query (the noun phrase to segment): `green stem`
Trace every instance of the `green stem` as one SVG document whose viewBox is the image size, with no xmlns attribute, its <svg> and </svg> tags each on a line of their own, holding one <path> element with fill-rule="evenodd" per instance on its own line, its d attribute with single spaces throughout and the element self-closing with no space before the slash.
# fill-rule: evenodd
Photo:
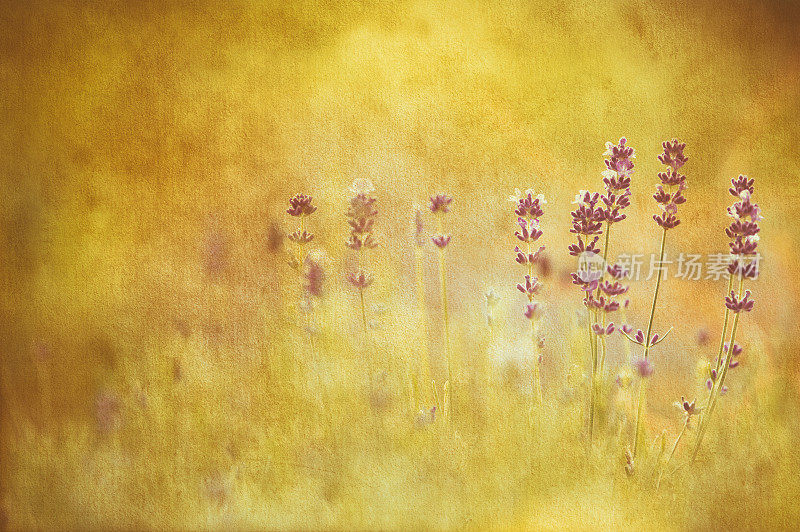
<svg viewBox="0 0 800 532">
<path fill-rule="evenodd" d="M 686 431 L 689 423 L 689 419 L 687 416 L 687 419 L 672 448 L 670 453 L 666 461 L 662 467 L 659 476 L 657 483 L 656 490 L 659 486 L 664 473 L 674 455 L 678 445 Z"/>
<path fill-rule="evenodd" d="M 600 279 L 600 283 L 604 280 L 604 276 L 606 272 L 607 261 L 609 245 L 611 224 L 608 222 L 606 223 L 605 240 L 603 254 L 603 268 Z M 605 337 L 601 338 L 602 353 L 599 365 L 598 371 L 601 375 L 604 367 L 604 363 L 606 356 L 606 346 Z M 605 330 L 606 324 L 606 313 L 604 309 L 602 311 L 602 325 Z M 599 299 L 601 290 L 600 288 L 600 284 L 598 284 L 598 289 L 597 294 Z"/>
<path fill-rule="evenodd" d="M 531 320 L 531 335 L 533 346 L 533 391 L 535 403 L 537 405 L 541 405 L 543 401 L 541 386 L 539 360 L 539 352 L 537 336 L 537 326 L 535 320 Z"/>
<path fill-rule="evenodd" d="M 589 438 L 590 444 L 593 440 L 594 415 L 595 411 L 595 385 L 597 365 L 597 361 L 596 336 L 593 332 L 592 328 L 593 316 L 591 312 L 589 312 L 589 324 L 588 322 L 591 357 L 591 370 L 590 393 L 590 407 L 589 430 Z"/>
<path fill-rule="evenodd" d="M 440 293 L 445 335 L 445 351 L 446 355 L 448 380 L 450 383 L 450 393 L 452 394 L 453 383 L 452 378 L 451 351 L 450 342 L 449 319 L 448 303 L 446 287 L 446 263 L 444 250 L 440 248 Z M 452 409 L 452 396 L 450 399 L 450 409 Z M 450 412 L 445 412 L 448 417 L 450 417 Z"/>
<path fill-rule="evenodd" d="M 704 435 L 706 431 L 711 416 L 724 383 L 727 374 L 733 354 L 733 347 L 739 322 L 740 312 L 735 312 L 730 339 L 728 345 L 728 351 L 724 359 L 724 364 L 718 374 L 717 382 L 712 387 L 708 402 L 706 415 L 702 418 L 702 423 L 698 431 L 697 439 L 691 461 L 695 461 Z M 742 294 L 744 277 L 740 274 L 738 293 L 739 300 Z"/>
<path fill-rule="evenodd" d="M 663 228 L 659 257 L 659 268 L 657 278 L 645 340 L 644 359 L 647 360 L 650 347 L 652 327 L 663 270 L 661 266 L 664 256 L 666 235 L 667 229 Z M 633 456 L 636 458 L 642 425 L 643 409 L 643 404 L 646 399 L 646 382 L 643 377 L 640 386 L 639 400 L 634 437 L 634 449 Z"/>
<path fill-rule="evenodd" d="M 715 364 L 715 368 L 718 375 L 722 359 L 722 355 L 728 326 L 730 311 L 726 306 L 724 317 L 723 328 L 721 333 L 719 346 Z M 698 436 L 700 435 L 703 423 L 703 421 L 712 401 L 713 389 L 713 385 L 712 388 L 709 392 L 706 407 L 701 411 L 698 423 Z M 727 290 L 725 293 L 725 297 L 729 294 L 732 288 L 733 280 L 733 275 L 729 275 L 729 281 Z"/>
</svg>

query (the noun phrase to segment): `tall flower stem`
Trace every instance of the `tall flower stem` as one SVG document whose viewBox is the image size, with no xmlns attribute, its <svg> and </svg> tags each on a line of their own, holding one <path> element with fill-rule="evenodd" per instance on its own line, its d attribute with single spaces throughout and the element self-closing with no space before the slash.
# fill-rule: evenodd
<svg viewBox="0 0 800 532">
<path fill-rule="evenodd" d="M 443 224 L 442 215 L 448 213 L 452 198 L 443 194 L 438 194 L 430 197 L 430 210 L 436 216 L 439 233 L 432 237 L 432 241 L 439 251 L 440 297 L 444 330 L 444 347 L 447 366 L 447 380 L 444 385 L 443 397 L 444 405 L 443 412 L 448 424 L 451 420 L 452 398 L 452 392 L 454 384 L 452 378 L 452 353 L 450 339 L 449 317 L 446 278 L 446 260 L 445 251 L 451 237 L 443 233 Z"/>
<path fill-rule="evenodd" d="M 543 403 L 543 399 L 541 385 L 540 367 L 539 360 L 539 343 L 537 338 L 538 334 L 538 320 L 531 320 L 531 337 L 533 345 L 533 390 L 535 405 L 540 405 Z"/>
<path fill-rule="evenodd" d="M 665 472 L 669 464 L 675 453 L 678 446 L 688 427 L 690 418 L 688 416 L 680 432 L 673 445 L 670 453 L 666 461 L 663 465 L 659 474 L 656 489 L 660 486 L 660 483 Z"/>
<path fill-rule="evenodd" d="M 447 372 L 451 394 L 453 385 L 452 376 L 451 349 L 449 323 L 449 316 L 447 292 L 446 281 L 446 266 L 445 253 L 444 249 L 439 249 L 440 290 L 441 306 L 443 314 L 443 321 L 445 337 L 444 340 L 447 365 Z M 445 415 L 449 417 L 452 412 L 446 412 Z"/>
<path fill-rule="evenodd" d="M 724 347 L 725 339 L 727 333 L 727 329 L 729 320 L 730 310 L 726 307 L 724 318 L 722 334 L 721 333 L 720 342 L 716 363 L 718 369 L 722 359 L 722 355 Z M 728 294 L 732 289 L 734 276 L 729 274 L 729 280 L 728 287 L 725 293 Z"/>
<path fill-rule="evenodd" d="M 419 370 L 422 382 L 428 382 L 430 378 L 431 372 L 428 350 L 427 319 L 425 305 L 425 289 L 423 265 L 423 256 L 422 247 L 418 245 L 415 250 L 415 265 L 417 296 L 417 306 L 419 330 L 419 341 L 420 345 L 419 354 Z"/>
<path fill-rule="evenodd" d="M 722 355 L 724 348 L 729 322 L 730 310 L 726 307 L 723 324 L 722 332 L 720 338 L 720 342 L 716 359 L 715 366 L 716 370 L 719 371 L 722 360 Z M 701 412 L 699 419 L 699 426 L 702 427 L 703 421 L 710 405 L 712 397 L 713 387 L 709 392 L 708 402 L 703 412 Z M 725 293 L 729 293 L 732 289 L 734 275 L 729 275 L 728 287 Z"/>
<path fill-rule="evenodd" d="M 602 282 L 606 273 L 610 234 L 610 230 L 611 224 L 607 222 L 606 224 L 605 239 L 603 251 L 603 271 L 600 278 L 600 282 Z M 602 350 L 599 363 L 598 373 L 602 375 L 606 354 L 606 340 L 604 335 L 601 340 Z M 603 308 L 602 313 L 602 325 L 605 330 L 606 324 L 606 312 Z M 601 291 L 598 284 L 597 296 L 600 296 Z"/>
<path fill-rule="evenodd" d="M 734 351 L 734 346 L 740 313 L 736 312 L 734 316 L 728 348 L 721 371 L 717 380 L 712 387 L 705 410 L 706 414 L 702 418 L 691 460 L 693 463 L 696 458 L 709 422 L 725 379 Z M 744 276 L 740 274 L 738 290 L 738 297 L 741 298 L 743 287 Z"/>
<path fill-rule="evenodd" d="M 655 289 L 645 338 L 644 355 L 644 359 L 647 360 L 651 342 L 651 334 L 654 317 L 663 270 L 661 266 L 664 256 L 666 235 L 667 229 L 663 228 L 659 257 L 659 267 Z M 639 397 L 639 404 L 637 410 L 637 415 L 634 436 L 634 447 L 633 456 L 636 457 L 640 438 L 640 433 L 643 421 L 642 419 L 644 412 L 644 405 L 646 401 L 646 381 L 643 377 L 640 382 Z"/>
<path fill-rule="evenodd" d="M 590 337 L 591 363 L 590 399 L 589 435 L 590 443 L 593 439 L 593 434 L 595 407 L 595 389 L 597 365 L 597 336 L 592 329 L 592 322 L 596 319 L 596 315 L 589 310 L 589 321 L 588 325 Z"/>
</svg>

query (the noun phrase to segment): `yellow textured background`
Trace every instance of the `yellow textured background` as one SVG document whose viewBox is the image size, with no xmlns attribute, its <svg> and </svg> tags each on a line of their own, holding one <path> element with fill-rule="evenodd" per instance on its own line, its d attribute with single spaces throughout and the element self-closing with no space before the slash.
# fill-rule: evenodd
<svg viewBox="0 0 800 532">
<path fill-rule="evenodd" d="M 682 225 L 669 237 L 668 252 L 724 252 L 728 180 L 742 172 L 756 179 L 756 198 L 766 216 L 761 234 L 764 274 L 753 288 L 758 305 L 743 327 L 766 345 L 767 375 L 786 380 L 791 404 L 796 403 L 800 171 L 800 10 L 795 2 L 552 2 L 261 2 L 191 3 L 141 2 L 3 2 L 0 8 L 0 280 L 0 344 L 2 348 L 2 454 L 4 520 L 13 527 L 109 525 L 172 526 L 462 526 L 459 520 L 366 516 L 352 508 L 371 508 L 354 495 L 338 514 L 292 503 L 317 497 L 302 489 L 284 499 L 243 521 L 184 521 L 182 502 L 218 467 L 227 444 L 255 450 L 257 445 L 235 431 L 272 419 L 313 417 L 262 368 L 296 332 L 286 309 L 295 280 L 269 239 L 291 227 L 283 211 L 290 193 L 312 193 L 320 209 L 310 223 L 328 256 L 332 327 L 343 334 L 359 330 L 345 310 L 352 301 L 343 287 L 346 188 L 357 176 L 370 178 L 378 191 L 382 245 L 375 253 L 376 299 L 389 308 L 390 323 L 400 324 L 414 302 L 409 222 L 412 206 L 438 190 L 452 194 L 451 293 L 456 338 L 466 339 L 483 325 L 483 294 L 488 285 L 503 287 L 512 332 L 517 327 L 511 217 L 506 198 L 516 188 L 532 187 L 548 197 L 544 242 L 558 274 L 566 269 L 570 203 L 577 189 L 599 189 L 604 143 L 625 136 L 638 153 L 632 208 L 613 249 L 653 253 L 659 233 L 650 218 L 661 141 L 676 137 L 687 143 L 689 187 Z M 77 510 L 95 483 L 69 485 L 75 474 L 107 475 L 116 462 L 91 471 L 80 465 L 97 448 L 72 441 L 91 423 L 97 393 L 110 388 L 123 399 L 123 420 L 144 388 L 163 413 L 170 396 L 159 384 L 175 359 L 189 368 L 183 409 L 157 429 L 143 421 L 138 437 L 176 442 L 187 437 L 174 419 L 220 427 L 200 443 L 191 474 L 163 473 L 174 481 L 147 487 L 113 476 L 117 493 L 108 510 L 94 509 L 96 521 Z M 697 329 L 719 330 L 723 283 L 666 282 L 656 324 L 676 326 L 651 403 L 655 427 L 676 426 L 670 403 L 693 385 Z M 578 295 L 556 275 L 543 299 L 553 308 L 579 310 Z M 557 503 L 550 521 L 529 521 L 527 515 L 504 514 L 506 526 L 584 525 Z M 641 281 L 632 288 L 633 316 L 642 325 L 653 285 Z M 75 468 L 67 470 L 30 458 L 48 445 Z M 432 319 L 438 310 L 433 257 L 426 264 Z M 567 344 L 568 331 L 548 332 L 550 354 Z M 40 443 L 36 434 L 56 425 L 68 436 Z M 795 406 L 776 421 L 779 426 L 797 426 Z M 135 436 L 126 435 L 114 460 L 134 460 L 124 449 Z M 171 452 L 139 442 L 166 465 Z M 238 494 L 247 509 L 258 507 L 262 496 Z M 360 450 L 343 445 L 336 454 L 356 461 Z M 400 329 L 383 332 L 389 354 Z M 231 417 L 227 409 L 246 402 L 244 418 Z M 499 512 L 520 508 L 497 494 Z M 334 395 L 328 408 L 346 410 L 347 400 Z M 660 526 L 710 526 L 689 519 Z M 597 526 L 631 524 L 599 516 Z M 45 378 L 51 411 L 41 405 Z M 45 349 L 44 370 L 35 355 Z M 50 492 L 53 506 L 41 503 Z"/>
</svg>

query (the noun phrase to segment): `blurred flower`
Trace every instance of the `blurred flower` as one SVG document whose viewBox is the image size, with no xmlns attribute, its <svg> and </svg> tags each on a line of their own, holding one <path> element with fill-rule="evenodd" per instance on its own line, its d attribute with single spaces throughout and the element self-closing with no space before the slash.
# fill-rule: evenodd
<svg viewBox="0 0 800 532">
<path fill-rule="evenodd" d="M 710 340 L 710 336 L 709 331 L 705 328 L 700 328 L 697 332 L 696 341 L 699 346 L 706 346 Z"/>
<path fill-rule="evenodd" d="M 640 377 L 645 378 L 650 377 L 654 371 L 654 367 L 651 361 L 646 358 L 638 357 L 633 361 L 633 365 Z"/>
<path fill-rule="evenodd" d="M 290 206 L 286 212 L 292 216 L 306 216 L 311 214 L 316 211 L 316 207 L 312 205 L 313 197 L 299 193 L 291 197 L 289 201 Z"/>
<path fill-rule="evenodd" d="M 429 410 L 421 409 L 418 413 L 415 420 L 415 426 L 418 428 L 423 428 L 428 425 L 432 424 L 435 420 L 436 416 L 437 407 L 433 405 Z"/>
<path fill-rule="evenodd" d="M 527 319 L 531 320 L 540 315 L 540 307 L 538 303 L 529 303 L 524 306 L 523 314 Z"/>
<path fill-rule="evenodd" d="M 442 194 L 438 194 L 430 197 L 430 208 L 432 213 L 437 214 L 443 214 L 449 212 L 449 207 L 452 202 L 452 197 Z"/>
<path fill-rule="evenodd" d="M 362 290 L 366 288 L 372 284 L 373 280 L 372 275 L 360 269 L 357 273 L 348 273 L 346 277 L 350 284 L 356 288 Z"/>
<path fill-rule="evenodd" d="M 121 404 L 117 396 L 111 392 L 103 391 L 97 397 L 95 403 L 95 418 L 99 432 L 106 434 L 118 428 L 121 422 Z"/>
<path fill-rule="evenodd" d="M 424 222 L 422 212 L 419 206 L 414 206 L 414 234 L 415 244 L 420 247 L 423 246 L 426 240 L 424 234 Z"/>
<path fill-rule="evenodd" d="M 314 235 L 304 230 L 302 232 L 298 230 L 290 234 L 289 234 L 288 238 L 290 241 L 299 245 L 303 245 L 309 243 L 314 239 Z"/>
<path fill-rule="evenodd" d="M 437 235 L 432 238 L 433 243 L 440 249 L 444 249 L 449 243 L 451 239 L 451 235 Z"/>
<path fill-rule="evenodd" d="M 320 252 L 312 252 L 306 256 L 304 274 L 304 288 L 308 297 L 321 297 L 323 290 L 323 285 L 325 278 L 325 272 L 323 266 L 324 255 Z"/>
</svg>

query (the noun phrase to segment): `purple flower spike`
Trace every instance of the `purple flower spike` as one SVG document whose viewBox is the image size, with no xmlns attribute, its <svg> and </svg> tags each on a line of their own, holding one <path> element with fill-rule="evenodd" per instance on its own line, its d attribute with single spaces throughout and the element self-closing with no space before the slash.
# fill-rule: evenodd
<svg viewBox="0 0 800 532">
<path fill-rule="evenodd" d="M 728 190 L 732 195 L 738 198 L 746 189 L 750 194 L 754 194 L 754 179 L 749 179 L 744 175 L 739 175 L 738 178 L 731 179 L 732 187 Z"/>
<path fill-rule="evenodd" d="M 709 378 L 706 382 L 706 387 L 709 391 L 712 389 L 713 385 L 713 381 Z"/>
<path fill-rule="evenodd" d="M 301 232 L 298 230 L 288 235 L 288 239 L 292 242 L 297 244 L 302 245 L 306 244 L 310 242 L 314 239 L 314 235 L 306 231 L 305 230 Z"/>
<path fill-rule="evenodd" d="M 751 292 L 747 290 L 743 299 L 739 300 L 737 295 L 732 291 L 730 292 L 730 296 L 725 298 L 726 307 L 736 314 L 742 311 L 750 312 L 754 306 L 754 300 L 750 299 Z"/>
<path fill-rule="evenodd" d="M 651 376 L 654 371 L 654 367 L 652 363 L 648 359 L 644 358 L 638 358 L 634 360 L 633 364 L 637 372 L 642 378 L 646 378 Z"/>
<path fill-rule="evenodd" d="M 692 400 L 691 402 L 687 401 L 684 397 L 681 397 L 681 400 L 679 404 L 683 411 L 685 415 L 689 417 L 699 414 L 701 408 L 696 406 L 696 400 Z"/>
<path fill-rule="evenodd" d="M 624 324 L 620 326 L 620 330 L 622 333 L 629 334 L 631 333 L 633 329 L 632 326 L 631 326 L 627 324 Z"/>
<path fill-rule="evenodd" d="M 529 300 L 532 300 L 535 295 L 537 294 L 541 287 L 541 285 L 535 277 L 531 278 L 528 274 L 524 276 L 525 281 L 524 284 L 518 284 L 517 287 L 519 291 L 528 296 Z"/>
<path fill-rule="evenodd" d="M 295 194 L 289 201 L 290 207 L 286 212 L 292 216 L 306 216 L 311 214 L 316 211 L 316 207 L 312 205 L 313 197 L 305 194 Z"/>
<path fill-rule="evenodd" d="M 540 254 L 544 249 L 544 247 L 540 247 L 536 252 L 530 253 L 523 252 L 517 245 L 514 250 L 516 254 L 516 260 L 519 264 L 523 265 L 530 264 L 534 264 L 538 262 Z"/>
<path fill-rule="evenodd" d="M 663 149 L 663 153 L 657 157 L 662 164 L 669 166 L 674 170 L 681 168 L 689 159 L 684 155 L 685 143 L 681 143 L 674 138 L 671 142 L 667 141 L 662 143 Z"/>
<path fill-rule="evenodd" d="M 529 303 L 524 306 L 523 314 L 528 320 L 533 319 L 540 314 L 540 309 L 538 303 Z"/>
<path fill-rule="evenodd" d="M 437 235 L 432 237 L 432 241 L 439 249 L 443 249 L 449 244 L 451 237 L 450 235 Z"/>
<path fill-rule="evenodd" d="M 438 194 L 430 197 L 430 208 L 432 213 L 437 214 L 441 213 L 443 214 L 449 212 L 449 207 L 453 200 L 452 198 L 444 194 Z"/>
<path fill-rule="evenodd" d="M 534 193 L 530 188 L 523 193 L 519 193 L 514 198 L 516 205 L 515 213 L 520 218 L 539 219 L 544 213 L 541 205 L 546 202 L 541 194 L 534 197 Z"/>
<path fill-rule="evenodd" d="M 306 256 L 305 263 L 304 280 L 305 282 L 304 287 L 308 296 L 313 297 L 321 297 L 323 292 L 323 285 L 326 277 L 321 258 L 318 254 L 313 253 Z"/>
<path fill-rule="evenodd" d="M 644 343 L 644 334 L 642 330 L 637 330 L 637 332 L 634 338 L 635 338 L 636 341 L 642 344 Z"/>
<path fill-rule="evenodd" d="M 363 290 L 372 284 L 373 280 L 372 276 L 368 273 L 363 271 L 359 271 L 355 273 L 351 273 L 347 275 L 347 279 L 350 283 L 352 285 L 359 290 Z"/>
</svg>

